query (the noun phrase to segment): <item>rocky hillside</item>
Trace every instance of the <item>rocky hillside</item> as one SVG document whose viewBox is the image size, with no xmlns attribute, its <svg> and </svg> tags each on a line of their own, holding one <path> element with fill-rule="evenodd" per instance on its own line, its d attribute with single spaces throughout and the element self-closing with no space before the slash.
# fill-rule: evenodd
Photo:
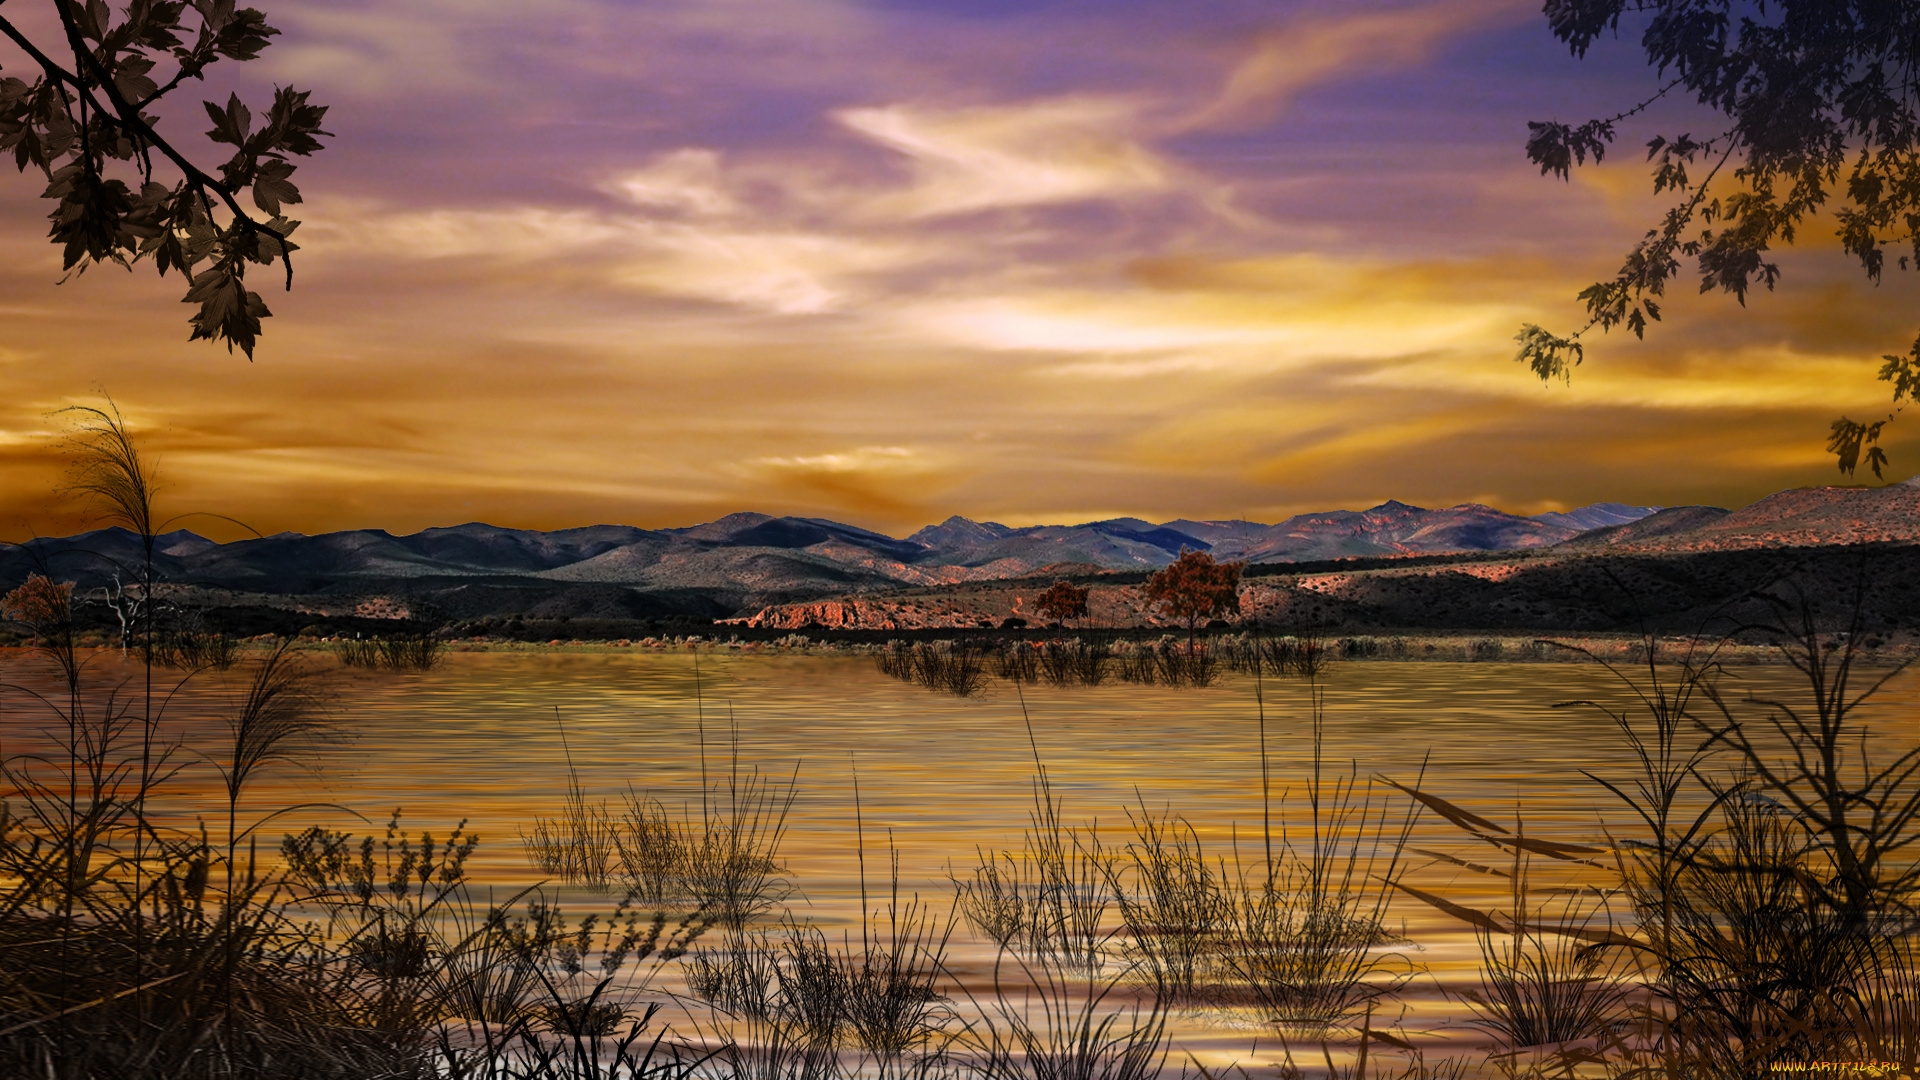
<svg viewBox="0 0 1920 1080">
<path fill-rule="evenodd" d="M 827 520 L 739 513 L 689 528 L 652 530 L 610 524 L 541 533 L 472 523 L 399 536 L 374 529 L 309 536 L 291 533 L 223 544 L 183 531 L 160 536 L 154 558 L 159 581 L 241 593 L 305 596 L 317 612 L 375 593 L 397 593 L 422 601 L 410 606 L 470 616 L 540 609 L 624 619 L 672 612 L 701 618 L 747 613 L 781 603 L 1023 577 L 1043 571 L 1155 569 L 1189 548 L 1258 563 L 1334 557 L 1500 550 L 1545 546 L 1580 534 L 1583 523 L 1630 521 L 1653 510 L 1608 504 L 1541 518 L 1521 518 L 1475 504 L 1432 511 L 1391 501 L 1371 510 L 1305 515 L 1278 523 L 1177 521 L 1158 524 L 1126 518 L 1064 526 L 1013 527 L 955 517 L 902 539 Z M 144 558 L 137 536 L 111 529 L 60 539 L 42 539 L 0 553 L 0 581 L 16 581 L 43 565 L 91 592 L 137 578 Z"/>
<path fill-rule="evenodd" d="M 1548 635 L 1578 632 L 1716 633 L 1772 615 L 1751 597 L 1756 589 L 1776 588 L 1789 597 L 1802 593 L 1842 612 L 1861 606 L 1864 630 L 1884 640 L 1920 640 L 1920 544 L 1802 548 L 1753 548 L 1671 553 L 1550 549 L 1518 555 L 1313 564 L 1302 573 L 1258 573 L 1243 580 L 1238 626 L 1288 631 L 1310 626 L 1358 632 L 1482 631 Z M 903 631 L 1049 625 L 1032 610 L 1033 600 L 1053 582 L 1049 577 L 776 605 L 734 622 L 746 626 L 804 632 L 826 630 Z M 1174 625 L 1149 610 L 1141 595 L 1144 574 L 1078 577 L 1089 590 L 1090 616 L 1066 630 Z"/>
<path fill-rule="evenodd" d="M 1503 554 L 1661 554 L 1920 541 L 1920 486 L 1911 483 L 1884 488 L 1819 488 L 1785 492 L 1733 513 L 1707 507 L 1655 508 L 1601 503 L 1566 513 L 1521 517 L 1476 504 L 1429 510 L 1393 501 L 1369 509 L 1300 515 L 1282 522 L 1111 519 L 1074 525 L 1015 527 L 954 517 L 901 539 L 829 520 L 739 513 L 693 527 L 653 530 L 609 524 L 541 533 L 474 523 L 399 536 L 376 530 L 281 535 L 221 544 L 185 531 L 160 536 L 153 561 L 159 581 L 318 615 L 403 610 L 428 619 L 469 620 L 506 615 L 614 620 L 738 618 L 770 626 L 973 625 L 1030 615 L 1021 605 L 1025 579 L 1112 577 L 1111 621 L 1143 617 L 1123 589 L 1190 548 L 1250 563 L 1250 578 L 1294 564 L 1343 560 L 1389 560 L 1367 578 L 1367 590 L 1425 558 L 1459 555 L 1469 576 L 1494 573 L 1486 558 Z M 138 537 L 111 529 L 0 550 L 0 586 L 44 567 L 92 597 L 137 578 L 143 557 Z"/>
</svg>

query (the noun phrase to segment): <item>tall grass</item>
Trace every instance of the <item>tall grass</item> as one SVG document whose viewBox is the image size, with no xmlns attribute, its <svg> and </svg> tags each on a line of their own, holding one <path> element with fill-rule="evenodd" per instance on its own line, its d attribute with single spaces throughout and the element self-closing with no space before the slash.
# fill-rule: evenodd
<svg viewBox="0 0 1920 1080">
<path fill-rule="evenodd" d="M 763 926 L 730 930 L 722 947 L 696 952 L 689 968 L 688 987 L 733 1022 L 738 1035 L 719 1052 L 735 1077 L 879 1075 L 925 1077 L 943 1071 L 958 1014 L 936 988 L 956 921 L 952 914 L 942 920 L 915 895 L 902 903 L 896 849 L 889 840 L 889 889 L 883 912 L 868 908 L 864 832 L 855 773 L 856 840 L 860 863 L 861 925 L 858 948 L 847 934 L 837 948 L 818 928 L 789 920 L 774 929 Z M 857 1061 L 847 1062 L 842 1048 L 851 1048 Z"/>
<path fill-rule="evenodd" d="M 1088 971 L 1099 967 L 1116 929 L 1107 926 L 1107 915 L 1113 904 L 1111 854 L 1104 849 L 1096 820 L 1084 826 L 1069 825 L 1065 820 L 1063 798 L 1055 793 L 1028 720 L 1027 728 L 1035 762 L 1032 803 L 1020 853 L 976 851 L 980 860 L 967 878 L 950 877 L 957 891 L 956 903 L 967 922 L 1000 945 Z"/>
<path fill-rule="evenodd" d="M 1068 641 L 1053 641 L 1042 643 L 1036 651 L 1040 675 L 1049 683 L 1063 687 L 1080 685 L 1091 686 L 1101 685 L 1109 672 L 1112 649 L 1104 642 L 1076 638 Z"/>
<path fill-rule="evenodd" d="M 227 670 L 239 659 L 239 643 L 233 636 L 204 626 L 191 624 L 186 626 L 172 626 L 155 634 L 151 644 L 142 643 L 136 650 L 142 661 L 164 667 L 194 671 L 210 669 Z"/>
<path fill-rule="evenodd" d="M 237 671 L 227 722 L 209 746 L 180 743 L 112 689 L 60 699 L 27 694 L 52 724 L 44 733 L 56 750 L 8 758 L 0 770 L 8 796 L 0 805 L 0 1075 L 66 1078 L 354 1078 L 440 1075 L 486 1077 L 686 1076 L 698 1060 L 648 1032 L 647 977 L 614 979 L 641 959 L 670 962 L 713 921 L 697 910 L 671 929 L 664 913 L 647 920 L 628 900 L 612 912 L 570 922 L 536 896 L 522 916 L 506 905 L 474 915 L 464 872 L 478 839 L 458 829 L 444 839 L 401 831 L 397 812 L 382 838 L 313 829 L 286 837 L 277 861 L 259 853 L 258 831 L 299 807 L 252 809 L 247 795 L 265 768 L 301 761 L 332 732 L 311 674 L 285 641 Z M 156 816 L 191 768 L 209 772 L 226 819 L 221 833 Z"/>
<path fill-rule="evenodd" d="M 1190 686 L 1203 687 L 1211 685 L 1217 678 L 1224 665 L 1210 648 L 1200 647 L 1189 649 L 1167 638 L 1158 641 L 1125 643 L 1116 653 L 1115 675 L 1122 681 L 1142 685 Z"/>
<path fill-rule="evenodd" d="M 1167 1055 L 1169 1010 L 1162 996 L 1149 990 L 1142 999 L 1125 991 L 1127 971 L 1088 980 L 1080 973 L 1045 956 L 1027 957 L 1003 951 L 992 972 L 993 1003 L 981 1009 L 982 1055 L 976 1066 L 983 1080 L 1153 1080 L 1160 1075 Z"/>
<path fill-rule="evenodd" d="M 254 825 L 238 826 L 246 786 L 264 765 L 293 755 L 314 732 L 280 652 L 259 661 L 230 721 L 228 744 L 212 756 L 224 784 L 228 827 L 222 839 L 156 818 L 147 808 L 184 765 L 181 756 L 111 691 L 98 701 L 77 693 L 68 704 L 39 700 L 57 723 L 48 733 L 60 752 L 9 758 L 2 771 L 10 794 L 0 833 L 0 1074 L 27 1076 L 211 1077 L 271 1072 L 292 1076 L 362 1076 L 385 1071 L 420 1054 L 419 1032 L 397 1023 L 379 992 L 349 970 L 327 940 L 291 915 L 294 883 L 255 856 Z"/>
<path fill-rule="evenodd" d="M 568 883 L 604 888 L 617 884 L 648 903 L 693 905 L 709 911 L 725 926 L 736 929 L 774 909 L 792 894 L 792 886 L 777 858 L 797 791 L 798 765 L 786 781 L 770 780 L 753 767 L 742 769 L 736 726 L 727 773 L 710 783 L 706 781 L 706 747 L 702 722 L 700 740 L 702 782 L 698 820 L 689 805 L 676 820 L 654 795 L 629 786 L 622 812 L 588 800 L 567 747 L 568 788 L 559 818 L 537 817 L 521 839 L 533 866 Z"/>
<path fill-rule="evenodd" d="M 1558 903 L 1540 904 L 1532 900 L 1530 853 L 1523 828 L 1517 832 L 1508 869 L 1478 868 L 1507 878 L 1510 906 L 1498 918 L 1476 923 L 1473 927 L 1482 962 L 1478 988 L 1460 994 L 1475 1010 L 1474 1026 L 1492 1036 L 1505 1054 L 1610 1037 L 1624 1023 L 1633 991 L 1633 957 L 1612 946 L 1620 941 L 1604 908 L 1606 894 L 1599 889 L 1557 891 Z"/>
<path fill-rule="evenodd" d="M 1016 683 L 1034 683 L 1040 680 L 1040 649 L 1036 644 L 1014 641 L 1005 644 L 994 654 L 992 667 L 994 676 Z"/>
<path fill-rule="evenodd" d="M 1320 629 L 1304 625 L 1283 636 L 1244 637 L 1240 640 L 1227 639 L 1215 645 L 1221 661 L 1228 669 L 1257 678 L 1262 677 L 1316 679 L 1332 664 L 1337 650 Z M 1348 655 L 1370 655 L 1351 650 Z"/>
<path fill-rule="evenodd" d="M 1629 689 L 1638 710 L 1606 710 L 1635 758 L 1637 775 L 1594 778 L 1627 810 L 1636 830 L 1610 832 L 1611 850 L 1546 842 L 1513 834 L 1426 792 L 1414 795 L 1483 843 L 1552 857 L 1571 867 L 1604 868 L 1593 857 L 1610 853 L 1619 895 L 1634 919 L 1627 931 L 1567 918 L 1535 924 L 1456 906 L 1401 882 L 1401 888 L 1512 942 L 1487 954 L 1487 967 L 1510 1002 L 1482 1015 L 1509 1042 L 1544 1036 L 1595 1035 L 1618 1069 L 1637 1075 L 1759 1077 L 1809 1061 L 1883 1061 L 1911 1072 L 1920 1049 L 1913 1032 L 1915 911 L 1914 818 L 1920 806 L 1920 748 L 1877 753 L 1855 714 L 1891 673 L 1852 690 L 1855 628 L 1824 625 L 1810 605 L 1775 598 L 1771 635 L 1806 687 L 1803 699 L 1748 700 L 1765 715 L 1757 725 L 1725 693 L 1711 647 L 1689 646 L 1670 661 L 1650 638 L 1638 653 L 1646 672 L 1637 679 L 1601 660 Z M 1615 999 L 1609 985 L 1627 963 L 1637 970 L 1646 990 Z M 1628 1004 L 1630 1026 L 1611 1016 L 1620 1001 Z"/>
<path fill-rule="evenodd" d="M 882 673 L 902 681 L 915 683 L 933 691 L 968 697 L 984 689 L 988 681 L 988 657 L 984 651 L 970 648 L 943 649 L 917 644 L 909 649 L 892 647 L 876 656 L 876 665 Z"/>
<path fill-rule="evenodd" d="M 426 671 L 436 667 L 444 653 L 446 642 L 430 633 L 395 634 L 377 638 L 345 640 L 335 643 L 334 653 L 343 666 L 400 671 Z"/>
<path fill-rule="evenodd" d="M 1197 1001 L 1212 991 L 1209 980 L 1219 973 L 1219 962 L 1233 914 L 1233 901 L 1224 869 L 1211 865 L 1193 825 L 1166 809 L 1154 816 L 1141 804 L 1138 814 L 1128 811 L 1135 837 L 1124 848 L 1125 859 L 1110 863 L 1113 891 L 1137 956 L 1147 964 L 1153 984 L 1173 1001 Z"/>
</svg>

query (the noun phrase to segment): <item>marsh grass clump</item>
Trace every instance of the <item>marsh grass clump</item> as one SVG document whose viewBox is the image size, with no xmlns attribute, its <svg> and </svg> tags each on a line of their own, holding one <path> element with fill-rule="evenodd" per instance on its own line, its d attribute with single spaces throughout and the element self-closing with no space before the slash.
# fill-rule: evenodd
<svg viewBox="0 0 1920 1080">
<path fill-rule="evenodd" d="M 522 844 L 535 868 L 570 883 L 605 889 L 615 874 L 617 856 L 622 852 L 620 830 L 606 803 L 593 804 L 588 801 L 572 756 L 558 707 L 554 716 L 567 767 L 567 789 L 560 818 L 536 817 L 531 829 L 522 832 Z M 654 888 L 650 897 L 657 899 L 660 893 Z"/>
<path fill-rule="evenodd" d="M 1307 686 L 1313 753 L 1307 785 L 1308 834 L 1297 843 L 1284 826 L 1274 833 L 1264 697 L 1259 698 L 1263 814 L 1259 857 L 1243 858 L 1235 841 L 1238 869 L 1228 922 L 1229 947 L 1224 961 L 1238 988 L 1273 1025 L 1321 1030 L 1346 1022 L 1402 988 L 1413 972 L 1403 953 L 1382 952 L 1379 947 L 1406 943 L 1386 926 L 1393 880 L 1402 863 L 1414 821 L 1411 808 L 1395 823 L 1387 802 L 1359 783 L 1356 763 L 1346 773 L 1327 777 L 1323 763 L 1324 701 L 1322 689 L 1310 680 Z"/>
<path fill-rule="evenodd" d="M 300 678 L 283 645 L 252 665 L 224 739 L 199 756 L 216 769 L 227 817 L 225 837 L 210 836 L 206 827 L 180 828 L 147 809 L 193 761 L 115 692 L 98 699 L 76 684 L 66 703 L 35 699 L 51 716 L 57 753 L 9 758 L 1 771 L 10 793 L 0 823 L 0 1074 L 21 1076 L 190 1078 L 253 1075 L 349 1077 L 408 1070 L 425 1054 L 424 1010 L 408 1004 L 393 982 L 419 972 L 419 948 L 400 926 L 360 927 L 345 946 L 295 915 L 294 903 L 311 895 L 294 876 L 256 857 L 258 821 L 242 826 L 246 787 L 266 764 L 293 759 L 323 731 L 312 718 Z M 365 946 L 383 931 L 382 947 Z"/>
<path fill-rule="evenodd" d="M 1013 641 L 1006 644 L 993 654 L 992 673 L 997 677 L 1016 683 L 1037 683 L 1041 677 L 1041 648 L 1035 643 Z"/>
<path fill-rule="evenodd" d="M 968 647 L 952 648 L 951 643 L 941 642 L 936 648 L 919 642 L 909 649 L 891 645 L 876 656 L 876 667 L 884 674 L 902 681 L 915 683 L 935 692 L 947 693 L 960 697 L 968 697 L 983 690 L 988 682 L 988 654 L 983 650 Z"/>
<path fill-rule="evenodd" d="M 1631 952 L 1620 947 L 1629 940 L 1615 930 L 1605 908 L 1607 893 L 1595 887 L 1553 889 L 1558 903 L 1536 903 L 1531 871 L 1534 854 L 1522 828 L 1513 836 L 1511 859 L 1505 871 L 1475 865 L 1477 871 L 1505 876 L 1510 892 L 1508 909 L 1475 922 L 1473 929 L 1482 960 L 1479 987 L 1459 995 L 1475 1009 L 1474 1025 L 1494 1038 L 1501 1051 L 1508 1054 L 1590 1040 L 1608 1040 L 1626 1023 L 1631 996 L 1638 990 Z M 1547 845 L 1539 849 L 1558 857 L 1594 854 L 1567 845 Z"/>
<path fill-rule="evenodd" d="M 1161 1074 L 1169 1048 L 1169 1010 L 1159 994 L 1132 995 L 1126 989 L 1128 970 L 1092 978 L 1041 958 L 1029 958 L 1002 952 L 991 977 L 994 994 L 991 1004 L 982 1006 L 976 1036 L 984 1046 L 974 1067 L 984 1080 L 1154 1080 Z"/>
<path fill-rule="evenodd" d="M 1126 649 L 1117 652 L 1116 676 L 1122 681 L 1142 685 L 1153 685 L 1207 687 L 1215 681 L 1223 667 L 1222 662 L 1209 647 L 1196 644 L 1192 648 L 1164 637 L 1160 641 L 1127 643 Z"/>
<path fill-rule="evenodd" d="M 1112 888 L 1137 957 L 1145 963 L 1153 985 L 1172 1001 L 1197 1001 L 1208 995 L 1210 982 L 1217 974 L 1234 908 L 1222 869 L 1210 864 L 1196 832 L 1186 820 L 1166 810 L 1154 816 L 1142 805 L 1137 814 L 1128 810 L 1135 837 L 1124 848 L 1124 859 L 1111 862 Z"/>
<path fill-rule="evenodd" d="M 1373 1026 L 1370 1013 L 1362 1022 L 1354 1036 L 1355 1061 L 1350 1065 L 1335 1062 L 1331 1043 L 1323 1037 L 1315 1042 L 1323 1064 L 1310 1073 L 1296 1060 L 1293 1046 L 1284 1031 L 1277 1034 L 1283 1057 L 1269 1064 L 1274 1080 L 1442 1080 L 1462 1080 L 1479 1074 L 1469 1072 L 1469 1062 L 1459 1058 L 1444 1058 L 1429 1062 L 1420 1046 Z M 1230 1080 L 1230 1074 L 1242 1080 L 1254 1080 L 1246 1067 L 1235 1063 L 1215 1072 L 1196 1061 L 1192 1064 L 1200 1080 Z M 1502 1073 L 1510 1079 L 1522 1075 L 1548 1080 L 1544 1074 L 1521 1074 L 1510 1068 Z M 1381 1054 L 1389 1048 L 1399 1060 L 1397 1069 Z"/>
<path fill-rule="evenodd" d="M 1075 638 L 1070 640 L 1045 642 L 1038 645 L 1036 650 L 1039 673 L 1048 682 L 1056 686 L 1065 687 L 1081 685 L 1096 686 L 1106 681 L 1113 649 L 1104 642 Z"/>
<path fill-rule="evenodd" d="M 602 921 L 596 913 L 572 921 L 535 891 L 522 912 L 514 907 L 527 893 L 477 919 L 463 906 L 455 917 L 442 985 L 448 990 L 448 1018 L 435 1028 L 435 1065 L 439 1075 L 480 1078 L 509 1077 L 548 1080 L 656 1078 L 681 1080 L 693 1076 L 712 1056 L 666 1040 L 667 1031 L 652 1026 L 661 1002 L 646 998 L 661 967 L 682 957 L 712 923 L 699 910 L 672 922 L 664 911 L 645 917 L 628 896 Z"/>
<path fill-rule="evenodd" d="M 1519 836 L 1425 792 L 1414 796 L 1481 842 L 1617 875 L 1615 895 L 1631 909 L 1631 927 L 1593 926 L 1594 911 L 1575 911 L 1533 924 L 1420 896 L 1512 944 L 1482 944 L 1489 978 L 1481 1022 L 1508 1043 L 1586 1033 L 1623 1070 L 1636 1075 L 1758 1077 L 1810 1061 L 1880 1061 L 1911 1072 L 1920 1053 L 1914 1031 L 1916 897 L 1920 874 L 1910 853 L 1920 812 L 1920 749 L 1879 751 L 1855 712 L 1892 677 L 1888 671 L 1855 686 L 1855 625 L 1837 631 L 1824 624 L 1812 604 L 1762 595 L 1775 620 L 1754 629 L 1769 634 L 1806 687 L 1799 699 L 1752 700 L 1765 719 L 1746 719 L 1722 688 L 1716 648 L 1691 643 L 1667 655 L 1651 636 L 1627 652 L 1646 668 L 1637 680 L 1588 650 L 1572 650 L 1611 669 L 1631 694 L 1633 708 L 1601 707 L 1632 752 L 1637 770 L 1619 779 L 1593 776 L 1627 811 L 1634 828 L 1610 833 L 1606 849 Z M 1628 967 L 1644 990 L 1613 993 Z"/>
<path fill-rule="evenodd" d="M 139 643 L 136 650 L 141 660 L 162 667 L 192 671 L 209 670 L 228 670 L 239 658 L 239 642 L 231 635 L 205 625 L 203 621 L 196 619 L 184 625 L 173 625 L 156 634 L 150 645 L 145 642 Z"/>
<path fill-rule="evenodd" d="M 721 1051 L 738 1075 L 855 1075 L 864 1071 L 859 1063 L 849 1068 L 840 1051 L 850 1049 L 883 1076 L 924 1075 L 942 1064 L 959 1014 L 936 988 L 956 919 L 952 914 L 941 920 L 916 896 L 902 902 L 898 874 L 898 850 L 888 843 L 893 868 L 884 912 L 867 909 L 864 846 L 861 842 L 862 921 L 858 944 L 846 933 L 837 948 L 819 928 L 789 920 L 776 927 L 752 927 L 727 932 L 725 945 L 695 953 L 688 971 L 688 988 L 735 1024 L 740 1035 Z"/>
<path fill-rule="evenodd" d="M 653 904 L 693 904 L 729 928 L 737 928 L 782 904 L 793 890 L 777 857 L 797 791 L 798 765 L 784 784 L 768 780 L 755 767 L 742 771 L 737 726 L 732 731 L 732 754 L 726 775 L 708 784 L 704 722 L 700 726 L 701 799 L 697 821 L 688 806 L 677 820 L 654 795 L 628 786 L 623 810 L 617 813 L 605 802 L 590 802 L 581 783 L 557 708 L 554 716 L 568 767 L 568 787 L 560 817 L 538 817 L 521 838 L 529 860 L 536 868 L 569 883 L 605 889 L 619 883 L 632 896 Z"/>
<path fill-rule="evenodd" d="M 1393 643 L 1371 638 L 1348 638 L 1336 643 L 1328 641 L 1323 632 L 1314 626 L 1304 626 L 1280 636 L 1255 636 L 1246 634 L 1221 641 L 1214 646 L 1221 662 L 1227 669 L 1259 679 L 1264 677 L 1314 679 L 1324 673 L 1337 654 L 1368 657 L 1390 655 Z M 1405 644 L 1403 639 L 1399 639 L 1403 652 Z"/>
<path fill-rule="evenodd" d="M 990 853 L 978 849 L 979 861 L 967 878 L 950 877 L 957 891 L 956 904 L 965 920 L 1004 949 L 1013 949 L 1082 970 L 1096 970 L 1106 956 L 1115 929 L 1107 926 L 1107 914 L 1113 902 L 1111 855 L 1101 843 L 1097 821 L 1079 827 L 1066 823 L 1062 797 L 1056 795 L 1035 747 L 1036 775 L 1033 784 L 1033 802 L 1021 852 Z"/>
<path fill-rule="evenodd" d="M 427 671 L 437 666 L 445 651 L 446 642 L 430 633 L 421 632 L 389 635 L 381 638 L 345 640 L 335 643 L 334 653 L 343 666 L 399 671 Z"/>
</svg>

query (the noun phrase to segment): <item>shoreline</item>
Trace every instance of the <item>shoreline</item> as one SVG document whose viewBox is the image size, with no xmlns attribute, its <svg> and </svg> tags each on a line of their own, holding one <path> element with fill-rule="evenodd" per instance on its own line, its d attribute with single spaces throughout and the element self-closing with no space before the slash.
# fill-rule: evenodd
<svg viewBox="0 0 1920 1080">
<path fill-rule="evenodd" d="M 948 633 L 921 630 L 885 637 L 888 632 L 863 632 L 858 641 L 845 634 L 817 637 L 797 632 L 782 635 L 690 634 L 613 639 L 555 638 L 537 642 L 498 637 L 442 638 L 441 654 L 563 654 L 574 655 L 689 652 L 754 655 L 872 657 L 898 651 L 925 650 L 948 653 L 1077 643 L 1092 638 L 1137 649 L 1157 644 L 1164 648 L 1184 647 L 1184 635 L 1091 631 Z M 1321 637 L 1332 663 L 1599 663 L 1644 665 L 1648 639 L 1642 635 L 1598 634 L 1429 633 L 1410 634 L 1346 634 Z M 1662 636 L 1652 639 L 1663 662 L 1676 662 L 1690 653 L 1726 665 L 1784 664 L 1787 658 L 1774 645 Z M 1920 642 L 1885 642 L 1860 648 L 1855 662 L 1875 668 L 1920 662 Z M 337 654 L 341 646 L 363 638 L 297 637 L 295 649 L 304 654 Z M 1232 647 L 1286 635 L 1251 632 L 1224 634 L 1217 632 L 1199 639 L 1199 644 Z M 105 641 L 83 639 L 75 643 L 76 650 L 96 655 L 120 650 Z M 274 635 L 258 635 L 235 642 L 243 655 L 260 650 Z M 29 643 L 0 644 L 0 659 L 41 651 Z"/>
</svg>

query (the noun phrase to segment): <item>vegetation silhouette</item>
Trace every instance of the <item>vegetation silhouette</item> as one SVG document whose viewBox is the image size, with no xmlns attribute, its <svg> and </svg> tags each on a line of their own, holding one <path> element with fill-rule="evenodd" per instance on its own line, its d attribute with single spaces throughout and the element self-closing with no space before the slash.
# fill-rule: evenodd
<svg viewBox="0 0 1920 1080">
<path fill-rule="evenodd" d="M 1880 281 L 1891 245 L 1901 270 L 1920 266 L 1920 84 L 1912 78 L 1920 59 L 1920 15 L 1911 4 L 1864 0 L 1783 0 L 1747 6 L 1682 0 L 1561 0 L 1545 6 L 1550 30 L 1580 59 L 1602 35 L 1634 32 L 1659 85 L 1648 96 L 1611 115 L 1578 123 L 1530 121 L 1526 153 L 1542 172 L 1567 179 L 1573 167 L 1603 160 L 1622 125 L 1665 99 L 1690 96 L 1716 130 L 1706 137 L 1656 132 L 1646 144 L 1654 194 L 1673 192 L 1676 202 L 1625 258 L 1616 275 L 1579 293 L 1590 320 L 1580 331 L 1562 337 L 1531 323 L 1520 328 L 1518 358 L 1545 381 L 1565 377 L 1583 360 L 1585 331 L 1624 325 L 1639 338 L 1661 315 L 1661 299 L 1686 258 L 1696 263 L 1702 293 L 1720 290 L 1743 304 L 1756 282 L 1772 291 L 1782 271 L 1768 256 L 1775 243 L 1791 244 L 1812 214 L 1832 212 L 1842 246 L 1874 283 Z M 1877 444 L 1889 417 L 1868 423 L 1843 416 L 1832 422 L 1828 445 L 1842 473 L 1852 475 L 1863 456 L 1877 478 L 1888 460 Z M 1920 336 L 1905 355 L 1885 355 L 1877 377 L 1891 385 L 1895 412 L 1920 390 Z"/>
<path fill-rule="evenodd" d="M 202 102 L 214 128 L 205 136 L 228 159 L 216 166 L 197 164 L 184 148 L 159 132 L 156 109 L 188 79 L 203 80 L 207 69 L 222 60 L 252 61 L 279 33 L 259 10 L 224 0 L 135 0 L 116 19 L 104 0 L 53 0 L 59 42 L 42 46 L 14 20 L 0 15 L 0 31 L 40 69 L 31 83 L 10 76 L 0 80 L 0 151 L 10 151 L 20 171 L 32 166 L 46 177 L 45 198 L 57 200 L 49 237 L 63 249 L 63 268 L 77 275 L 96 263 L 111 262 L 127 267 L 149 257 L 162 277 L 172 268 L 189 280 L 184 302 L 198 305 L 189 340 L 207 339 L 240 348 L 250 359 L 268 309 L 259 294 L 244 287 L 248 265 L 284 264 L 287 289 L 292 287 L 291 236 L 300 223 L 281 214 L 284 206 L 301 202 L 292 159 L 318 152 L 326 107 L 309 103 L 309 92 L 279 87 L 259 124 L 235 94 L 224 104 Z M 180 175 L 171 185 L 156 179 L 156 156 Z"/>
<path fill-rule="evenodd" d="M 1143 597 L 1167 616 L 1183 622 L 1188 630 L 1188 651 L 1193 652 L 1195 626 L 1202 620 L 1221 617 L 1240 611 L 1238 589 L 1243 563 L 1217 563 L 1211 553 L 1182 548 L 1175 561 L 1155 572 L 1149 579 L 1143 591 Z"/>
</svg>

